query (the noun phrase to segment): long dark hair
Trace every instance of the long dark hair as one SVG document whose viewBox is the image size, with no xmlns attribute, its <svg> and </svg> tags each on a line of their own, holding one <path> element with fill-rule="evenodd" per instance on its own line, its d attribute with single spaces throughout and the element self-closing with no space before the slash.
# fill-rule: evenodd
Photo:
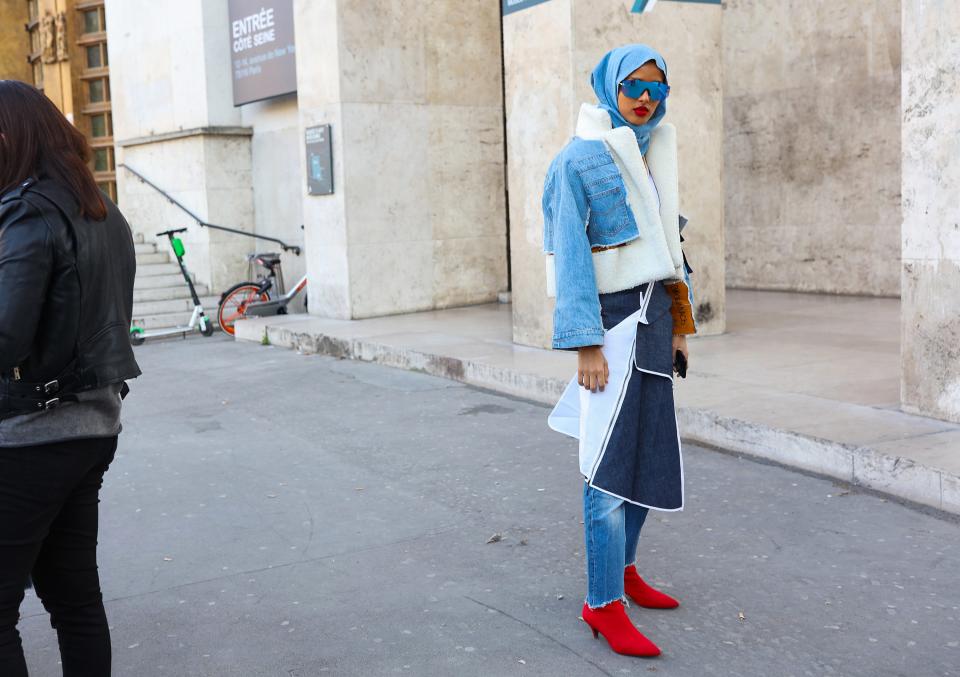
<svg viewBox="0 0 960 677">
<path fill-rule="evenodd" d="M 84 135 L 73 126 L 46 96 L 34 87 L 22 82 L 10 80 L 0 80 L 0 195 L 32 176 L 46 175 L 65 184 L 76 199 L 83 216 L 99 220 L 106 218 L 107 209 L 88 164 L 91 157 L 91 149 Z"/>
</svg>

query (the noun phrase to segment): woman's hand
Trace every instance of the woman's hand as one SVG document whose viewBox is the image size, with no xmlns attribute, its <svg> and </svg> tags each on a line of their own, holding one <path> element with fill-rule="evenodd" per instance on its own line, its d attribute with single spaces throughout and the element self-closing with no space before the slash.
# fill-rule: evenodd
<svg viewBox="0 0 960 677">
<path fill-rule="evenodd" d="M 674 335 L 672 341 L 672 355 L 675 355 L 678 350 L 683 354 L 689 364 L 689 352 L 687 340 L 687 335 Z"/>
<path fill-rule="evenodd" d="M 578 349 L 578 383 L 585 388 L 594 392 L 603 391 L 609 377 L 609 368 L 600 346 L 585 346 Z"/>
</svg>

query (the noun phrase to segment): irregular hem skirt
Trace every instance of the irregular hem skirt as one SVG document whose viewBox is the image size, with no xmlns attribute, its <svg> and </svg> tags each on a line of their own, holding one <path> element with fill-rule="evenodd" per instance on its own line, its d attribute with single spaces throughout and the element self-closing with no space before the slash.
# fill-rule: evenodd
<svg viewBox="0 0 960 677">
<path fill-rule="evenodd" d="M 634 504 L 657 510 L 674 511 L 682 509 L 684 500 L 682 458 L 673 393 L 673 359 L 672 350 L 673 320 L 670 311 L 671 300 L 661 282 L 654 282 L 646 310 L 647 324 L 637 323 L 634 365 L 622 394 L 622 401 L 607 442 L 589 484 L 594 488 Z M 647 284 L 629 290 L 600 295 L 601 316 L 605 329 L 611 329 L 642 307 Z"/>
</svg>

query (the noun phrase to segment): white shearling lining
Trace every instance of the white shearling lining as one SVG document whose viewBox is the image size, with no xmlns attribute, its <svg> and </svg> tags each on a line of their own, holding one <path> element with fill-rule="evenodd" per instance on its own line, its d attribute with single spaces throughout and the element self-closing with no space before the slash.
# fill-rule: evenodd
<svg viewBox="0 0 960 677">
<path fill-rule="evenodd" d="M 612 128 L 608 112 L 594 105 L 582 104 L 575 134 L 580 138 L 604 141 L 624 181 L 627 203 L 638 225 L 639 237 L 621 246 L 592 253 L 596 285 L 599 293 L 610 293 L 633 288 L 645 283 L 658 280 L 683 278 L 683 257 L 679 234 L 679 199 L 676 130 L 672 124 L 664 123 L 653 130 L 645 164 L 634 134 L 628 127 Z M 546 256 L 547 296 L 556 296 L 556 274 L 553 254 Z M 647 166 L 654 179 L 659 195 L 659 209 L 657 209 L 657 196 L 647 177 Z"/>
</svg>

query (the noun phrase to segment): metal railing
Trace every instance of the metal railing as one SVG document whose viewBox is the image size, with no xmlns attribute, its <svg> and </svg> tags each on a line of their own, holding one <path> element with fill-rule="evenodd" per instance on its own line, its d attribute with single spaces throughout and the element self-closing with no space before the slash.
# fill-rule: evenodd
<svg viewBox="0 0 960 677">
<path fill-rule="evenodd" d="M 301 252 L 300 246 L 288 244 L 280 239 L 211 223 L 205 221 L 192 211 L 142 174 L 125 163 L 118 164 L 135 176 L 142 182 L 149 186 L 159 193 L 171 203 L 187 214 L 202 227 L 204 227 L 276 243 L 285 251 L 290 251 L 299 256 Z"/>
</svg>

